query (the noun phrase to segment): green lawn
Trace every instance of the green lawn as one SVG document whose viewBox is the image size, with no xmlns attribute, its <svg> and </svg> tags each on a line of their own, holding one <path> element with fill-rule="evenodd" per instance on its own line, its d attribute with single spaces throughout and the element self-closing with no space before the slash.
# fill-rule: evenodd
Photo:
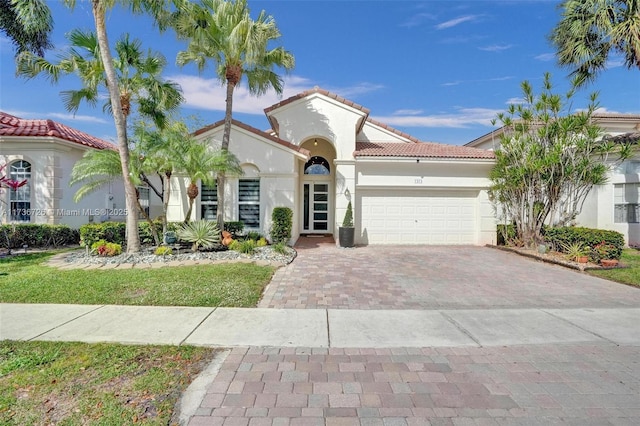
<svg viewBox="0 0 640 426">
<path fill-rule="evenodd" d="M 170 424 L 174 408 L 182 392 L 214 356 L 215 351 L 207 348 L 158 346 L 135 346 L 111 344 L 95 344 L 48 342 L 23 342 L 1 341 L 0 346 L 0 425 L 38 425 L 61 424 L 72 426 L 89 424 L 112 425 L 132 424 L 151 425 L 165 425 Z"/>
<path fill-rule="evenodd" d="M 640 251 L 635 249 L 625 249 L 619 262 L 626 268 L 618 268 L 603 270 L 591 270 L 587 272 L 592 275 L 618 282 L 640 287 Z"/>
<path fill-rule="evenodd" d="M 9 303 L 107 304 L 165 306 L 201 306 L 252 307 L 257 304 L 264 288 L 270 280 L 275 268 L 244 263 L 233 263 L 217 265 L 174 267 L 152 269 L 108 270 L 61 270 L 44 265 L 52 253 L 38 253 L 0 259 L 0 302 Z"/>
</svg>

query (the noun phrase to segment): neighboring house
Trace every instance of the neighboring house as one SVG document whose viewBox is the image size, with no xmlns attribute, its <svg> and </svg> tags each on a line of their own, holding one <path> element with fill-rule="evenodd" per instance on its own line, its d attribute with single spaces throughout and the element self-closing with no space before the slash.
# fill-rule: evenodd
<svg viewBox="0 0 640 426">
<path fill-rule="evenodd" d="M 640 246 L 640 150 L 636 149 L 633 156 L 611 170 L 607 184 L 595 187 L 590 193 L 585 201 L 581 214 L 576 219 L 577 225 L 595 228 L 613 230 L 623 233 L 626 243 L 631 246 Z M 638 144 L 640 140 L 640 115 L 614 114 L 595 114 L 593 118 L 603 130 L 605 138 L 617 143 L 631 143 Z M 500 128 L 470 142 L 465 146 L 470 147 L 492 150 L 499 146 L 499 140 L 505 128 Z"/>
<path fill-rule="evenodd" d="M 237 121 L 233 122 L 229 149 L 239 159 L 244 171 L 243 177 L 226 179 L 225 221 L 242 220 L 247 229 L 254 229 L 268 235 L 273 207 L 287 206 L 293 210 L 293 242 L 302 234 L 337 234 L 349 201 L 352 201 L 357 244 L 477 244 L 494 243 L 496 238 L 494 213 L 487 196 L 489 172 L 494 163 L 494 153 L 483 149 L 418 141 L 409 135 L 369 118 L 369 110 L 325 90 L 314 88 L 264 109 L 273 130 L 264 132 Z M 216 187 L 201 186 L 192 219 L 214 219 L 217 208 Z M 183 220 L 187 210 L 186 181 L 179 179 L 174 187 L 168 215 L 169 220 Z M 195 137 L 220 147 L 223 133 L 223 120 L 195 132 Z"/>
<path fill-rule="evenodd" d="M 73 200 L 76 189 L 69 186 L 70 174 L 74 165 L 88 149 L 115 149 L 115 146 L 103 140 L 51 120 L 40 120 L 22 119 L 0 111 L 0 164 L 6 164 L 5 173 L 11 178 L 17 180 L 27 179 L 28 183 L 17 190 L 4 189 L 0 192 L 2 213 L 1 218 L 2 222 L 64 224 L 77 228 L 81 225 L 92 221 L 123 220 L 124 206 L 123 186 L 121 182 L 114 182 L 102 190 L 89 195 L 76 204 Z"/>
</svg>

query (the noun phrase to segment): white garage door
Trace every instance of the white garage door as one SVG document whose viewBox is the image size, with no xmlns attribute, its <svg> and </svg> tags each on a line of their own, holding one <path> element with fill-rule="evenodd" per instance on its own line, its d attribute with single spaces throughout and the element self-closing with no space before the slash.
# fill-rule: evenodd
<svg viewBox="0 0 640 426">
<path fill-rule="evenodd" d="M 476 244 L 476 218 L 477 192 L 469 191 L 432 192 L 420 191 L 400 191 L 395 192 L 361 191 L 360 204 L 362 211 L 362 231 L 364 239 L 370 244 Z"/>
</svg>

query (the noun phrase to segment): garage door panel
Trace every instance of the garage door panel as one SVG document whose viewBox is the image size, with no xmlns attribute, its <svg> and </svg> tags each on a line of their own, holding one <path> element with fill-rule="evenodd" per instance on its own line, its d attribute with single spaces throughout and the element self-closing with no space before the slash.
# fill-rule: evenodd
<svg viewBox="0 0 640 426">
<path fill-rule="evenodd" d="M 392 196 L 374 191 L 362 191 L 359 195 L 362 214 L 361 219 L 362 230 L 370 244 L 476 244 L 476 226 L 477 192 L 461 191 L 451 191 L 446 193 L 431 191 L 399 191 Z"/>
</svg>

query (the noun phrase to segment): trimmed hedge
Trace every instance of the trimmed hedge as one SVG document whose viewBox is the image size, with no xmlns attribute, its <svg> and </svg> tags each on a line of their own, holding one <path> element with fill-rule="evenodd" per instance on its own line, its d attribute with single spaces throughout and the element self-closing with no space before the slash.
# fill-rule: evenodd
<svg viewBox="0 0 640 426">
<path fill-rule="evenodd" d="M 126 224 L 123 222 L 105 222 L 101 223 L 93 223 L 80 226 L 80 244 L 83 246 L 90 246 L 97 241 L 102 240 L 122 245 L 126 245 Z M 149 223 L 145 221 L 138 222 L 138 227 L 141 243 L 144 245 L 153 245 L 154 242 Z M 162 239 L 162 221 L 154 221 L 154 225 L 158 233 L 158 236 Z M 179 222 L 168 222 L 167 227 L 168 231 L 176 231 L 180 224 Z"/>
<path fill-rule="evenodd" d="M 589 248 L 592 253 L 591 259 L 594 260 L 594 248 L 602 243 L 613 246 L 610 254 L 611 258 L 619 259 L 625 246 L 624 235 L 616 231 L 595 229 L 580 227 L 560 227 L 558 228 L 546 228 L 544 231 L 545 240 L 557 251 L 562 251 L 563 246 L 569 246 L 577 243 L 581 243 Z"/>
<path fill-rule="evenodd" d="M 34 224 L 9 224 L 5 225 L 0 225 L 0 247 L 11 249 L 22 248 L 25 244 L 31 248 L 56 247 L 78 243 L 80 238 L 77 230 L 72 229 L 66 225 Z"/>
<path fill-rule="evenodd" d="M 230 233 L 231 233 L 234 238 L 242 234 L 242 233 L 244 229 L 244 223 L 241 221 L 230 221 L 224 223 L 224 230 Z"/>
<path fill-rule="evenodd" d="M 274 207 L 272 214 L 272 225 L 270 234 L 271 234 L 272 243 L 276 244 L 279 243 L 287 243 L 291 237 L 293 211 L 287 207 Z"/>
</svg>

